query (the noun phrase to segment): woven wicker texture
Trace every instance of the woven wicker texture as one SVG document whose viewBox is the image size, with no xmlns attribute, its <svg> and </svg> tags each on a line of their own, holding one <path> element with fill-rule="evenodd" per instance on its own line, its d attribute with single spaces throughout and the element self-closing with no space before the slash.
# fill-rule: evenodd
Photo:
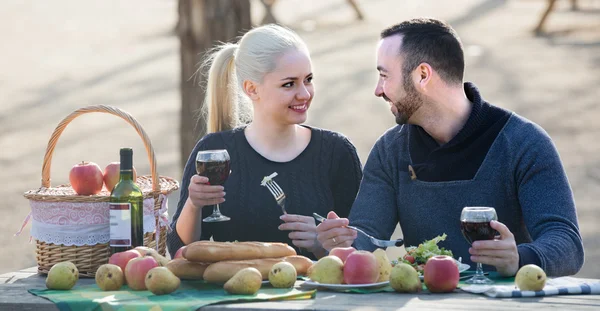
<svg viewBox="0 0 600 311">
<path fill-rule="evenodd" d="M 70 122 L 78 116 L 89 113 L 106 113 L 120 117 L 132 126 L 143 140 L 150 164 L 151 176 L 139 176 L 136 182 L 144 194 L 144 198 L 154 198 L 155 202 L 154 208 L 157 212 L 160 208 L 163 200 L 160 194 L 168 194 L 179 188 L 178 182 L 171 178 L 158 175 L 155 153 L 149 138 L 139 123 L 128 113 L 117 108 L 103 105 L 90 106 L 76 110 L 60 122 L 52 134 L 45 153 L 42 170 L 42 186 L 38 189 L 28 191 L 23 195 L 30 200 L 49 202 L 108 202 L 111 194 L 105 190 L 96 195 L 88 196 L 77 195 L 70 185 L 51 186 L 50 181 L 51 162 L 54 150 L 60 136 Z M 72 261 L 77 267 L 81 277 L 94 277 L 96 271 L 100 265 L 107 263 L 110 255 L 108 244 L 103 244 L 76 246 L 57 245 L 36 240 L 36 256 L 39 272 L 46 274 L 54 264 L 64 261 Z M 160 226 L 156 217 L 156 228 L 160 228 L 158 251 L 164 256 L 166 252 L 166 228 Z M 152 233 L 145 233 L 144 238 L 144 246 L 156 249 L 156 235 Z"/>
</svg>

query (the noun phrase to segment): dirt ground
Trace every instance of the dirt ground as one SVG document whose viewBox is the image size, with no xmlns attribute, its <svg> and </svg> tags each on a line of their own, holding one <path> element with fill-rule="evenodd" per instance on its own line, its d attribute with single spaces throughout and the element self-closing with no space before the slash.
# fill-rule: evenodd
<svg viewBox="0 0 600 311">
<path fill-rule="evenodd" d="M 600 216 L 597 199 L 600 182 L 600 139 L 600 104 L 600 0 L 580 1 L 580 11 L 569 11 L 568 1 L 559 1 L 557 10 L 548 18 L 546 35 L 535 37 L 531 31 L 545 6 L 544 0 L 489 0 L 419 1 L 369 0 L 358 1 L 365 13 L 365 20 L 357 21 L 351 7 L 343 0 L 286 0 L 277 2 L 273 11 L 281 22 L 295 29 L 306 41 L 312 52 L 317 93 L 309 114 L 309 124 L 342 132 L 356 145 L 363 163 L 374 142 L 394 121 L 386 103 L 372 95 L 377 77 L 374 59 L 378 34 L 384 27 L 412 17 L 431 16 L 444 19 L 456 28 L 465 46 L 467 66 L 466 79 L 476 83 L 488 102 L 514 111 L 540 124 L 555 141 L 574 191 L 586 253 L 586 263 L 578 276 L 600 278 Z M 35 243 L 28 243 L 30 225 L 19 238 L 13 236 L 30 210 L 22 192 L 39 187 L 43 157 L 50 135 L 60 120 L 79 107 L 100 104 L 115 106 L 130 112 L 149 134 L 155 150 L 160 174 L 180 179 L 182 170 L 179 161 L 179 42 L 173 31 L 177 18 L 177 1 L 169 0 L 79 2 L 75 1 L 28 2 L 10 0 L 0 2 L 0 153 L 0 227 L 3 233 L 0 237 L 0 273 L 35 265 Z M 51 175 L 53 185 L 65 183 L 71 166 L 83 159 L 103 165 L 118 160 L 118 147 L 129 146 L 135 149 L 134 162 L 139 174 L 149 174 L 148 161 L 141 141 L 131 126 L 116 117 L 102 114 L 90 114 L 75 119 L 61 136 L 53 157 Z M 262 6 L 254 0 L 253 17 L 259 22 L 263 13 Z M 174 192 L 169 203 L 171 216 L 178 197 Z M 396 256 L 403 250 L 388 250 L 390 256 Z"/>
</svg>

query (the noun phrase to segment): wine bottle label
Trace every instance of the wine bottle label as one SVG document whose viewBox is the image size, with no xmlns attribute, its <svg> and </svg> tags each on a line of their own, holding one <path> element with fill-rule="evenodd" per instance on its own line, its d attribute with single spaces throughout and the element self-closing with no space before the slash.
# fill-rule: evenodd
<svg viewBox="0 0 600 311">
<path fill-rule="evenodd" d="M 116 247 L 131 246 L 132 242 L 131 231 L 132 226 L 131 221 L 131 203 L 110 203 L 110 247 Z"/>
</svg>

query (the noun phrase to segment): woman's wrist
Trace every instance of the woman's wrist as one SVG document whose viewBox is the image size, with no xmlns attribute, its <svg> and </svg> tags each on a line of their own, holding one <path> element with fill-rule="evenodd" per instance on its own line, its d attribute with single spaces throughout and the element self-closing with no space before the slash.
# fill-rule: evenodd
<svg viewBox="0 0 600 311">
<path fill-rule="evenodd" d="M 198 214 L 202 212 L 202 209 L 195 206 L 188 196 L 188 198 L 185 203 L 179 218 L 176 225 L 176 229 L 178 233 L 180 238 L 184 244 L 188 244 L 197 240 L 200 235 L 201 223 L 196 220 L 200 218 Z"/>
<path fill-rule="evenodd" d="M 198 206 L 194 204 L 192 200 L 188 197 L 185 204 L 184 205 L 184 209 L 188 209 L 196 213 L 200 212 L 204 206 Z"/>
</svg>

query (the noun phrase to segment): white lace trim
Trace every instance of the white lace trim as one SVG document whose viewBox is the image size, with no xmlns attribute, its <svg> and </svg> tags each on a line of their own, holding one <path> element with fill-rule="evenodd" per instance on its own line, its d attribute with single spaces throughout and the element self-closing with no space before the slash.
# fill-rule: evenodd
<svg viewBox="0 0 600 311">
<path fill-rule="evenodd" d="M 33 238 L 46 243 L 61 244 L 68 246 L 74 245 L 78 246 L 108 243 L 110 239 L 110 232 L 108 224 L 94 225 L 55 225 L 47 224 L 32 220 L 32 224 L 30 233 Z M 152 216 L 144 216 L 144 233 L 153 233 L 156 227 L 156 219 Z M 168 213 L 164 212 L 163 216 L 168 217 Z"/>
<path fill-rule="evenodd" d="M 108 224 L 94 225 L 57 225 L 45 224 L 35 220 L 32 220 L 32 225 L 30 233 L 33 238 L 46 243 L 61 244 L 68 246 L 74 245 L 78 246 L 99 244 L 104 243 L 108 243 L 110 239 L 110 233 Z"/>
<path fill-rule="evenodd" d="M 68 246 L 74 245 L 78 246 L 108 243 L 110 239 L 110 232 L 108 222 L 99 224 L 51 224 L 42 222 L 37 220 L 33 217 L 27 217 L 22 227 L 26 225 L 27 221 L 31 220 L 31 228 L 30 233 L 31 237 L 46 243 L 61 244 Z M 163 195 L 161 207 L 158 211 L 154 211 L 154 199 L 144 199 L 144 214 L 143 221 L 144 233 L 150 233 L 155 232 L 157 217 L 158 215 L 159 226 L 169 229 L 168 225 L 167 198 Z M 156 238 L 160 238 L 157 233 Z"/>
</svg>

